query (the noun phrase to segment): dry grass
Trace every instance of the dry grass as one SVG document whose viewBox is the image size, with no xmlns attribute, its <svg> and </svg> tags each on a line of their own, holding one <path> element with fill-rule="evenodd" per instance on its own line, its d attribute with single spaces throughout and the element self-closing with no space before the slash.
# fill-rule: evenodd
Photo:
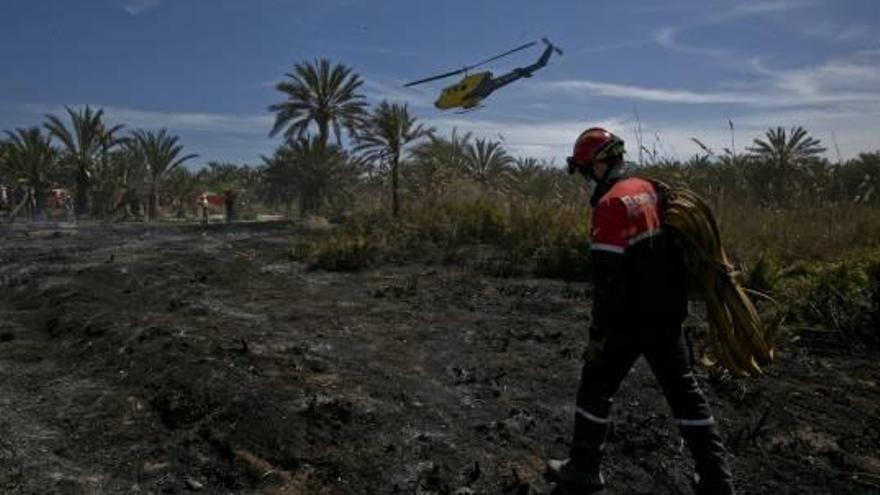
<svg viewBox="0 0 880 495">
<path fill-rule="evenodd" d="M 358 211 L 351 213 L 327 234 L 299 242 L 292 251 L 292 257 L 308 262 L 312 268 L 343 271 L 356 270 L 389 260 L 434 261 L 465 265 L 492 276 L 526 276 L 581 280 L 589 279 L 589 209 L 584 202 L 515 200 L 501 194 L 479 195 L 457 193 L 422 202 L 411 198 L 403 215 L 397 220 L 380 211 Z M 863 205 L 834 205 L 795 209 L 759 207 L 747 201 L 708 199 L 720 222 L 724 244 L 733 262 L 744 272 L 749 285 L 775 296 L 792 326 L 819 326 L 841 332 L 849 339 L 880 340 L 872 322 L 879 319 L 877 274 L 880 270 L 880 209 Z"/>
<path fill-rule="evenodd" d="M 723 241 L 730 255 L 738 261 L 755 262 L 764 252 L 772 252 L 782 263 L 793 263 L 799 261 L 841 261 L 850 258 L 860 258 L 865 252 L 880 248 L 880 209 L 861 205 L 835 205 L 805 209 L 763 208 L 742 203 L 729 201 L 715 209 L 721 224 Z"/>
</svg>

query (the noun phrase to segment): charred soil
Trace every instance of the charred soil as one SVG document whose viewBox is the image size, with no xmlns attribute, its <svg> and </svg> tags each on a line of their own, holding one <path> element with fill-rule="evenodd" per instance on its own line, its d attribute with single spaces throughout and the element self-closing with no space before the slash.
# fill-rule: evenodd
<svg viewBox="0 0 880 495">
<path fill-rule="evenodd" d="M 236 493 L 245 494 L 511 494 L 543 489 L 543 460 L 564 455 L 572 424 L 573 403 L 589 321 L 590 285 L 524 278 L 489 278 L 461 265 L 426 264 L 384 265 L 354 273 L 311 271 L 287 257 L 297 234 L 282 224 L 208 227 L 112 226 L 5 228 L 0 239 L 0 494 Z M 852 351 L 832 333 L 781 347 L 778 362 L 759 380 L 718 378 L 701 369 L 699 377 L 731 451 L 741 493 L 855 494 L 880 492 L 880 374 L 877 351 Z M 689 494 L 692 462 L 682 445 L 659 389 L 646 365 L 640 360 L 619 391 L 606 463 L 607 494 Z"/>
</svg>

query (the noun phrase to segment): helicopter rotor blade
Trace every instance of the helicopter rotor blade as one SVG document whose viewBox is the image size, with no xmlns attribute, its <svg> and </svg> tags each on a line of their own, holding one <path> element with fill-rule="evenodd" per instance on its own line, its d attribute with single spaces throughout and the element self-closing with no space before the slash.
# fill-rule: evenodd
<svg viewBox="0 0 880 495">
<path fill-rule="evenodd" d="M 404 84 L 404 87 L 409 87 L 428 82 L 453 76 L 464 73 L 472 69 L 493 61 L 507 56 L 519 51 L 532 47 L 538 42 L 532 41 L 505 52 L 469 66 L 465 66 L 464 68 L 419 80 Z"/>
<path fill-rule="evenodd" d="M 533 41 L 510 50 L 503 53 L 477 63 L 466 68 L 471 69 L 493 61 L 507 56 L 519 51 L 529 48 L 533 46 L 538 42 Z"/>
<path fill-rule="evenodd" d="M 465 72 L 470 68 L 465 68 L 449 72 L 419 80 L 412 82 L 404 84 L 404 87 L 409 87 L 428 82 L 449 77 L 460 74 Z"/>
</svg>

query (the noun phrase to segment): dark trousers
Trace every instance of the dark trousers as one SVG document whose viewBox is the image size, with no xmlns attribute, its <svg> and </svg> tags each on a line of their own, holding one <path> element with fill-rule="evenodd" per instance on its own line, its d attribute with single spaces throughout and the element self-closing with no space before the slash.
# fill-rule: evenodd
<svg viewBox="0 0 880 495">
<path fill-rule="evenodd" d="M 592 338 L 586 354 L 578 393 L 574 437 L 571 448 L 571 459 L 592 460 L 598 465 L 601 458 L 613 397 L 638 357 L 644 355 L 663 391 L 682 434 L 694 457 L 701 490 L 706 493 L 733 493 L 730 470 L 726 458 L 726 453 L 709 407 L 692 372 L 690 356 L 681 328 L 681 323 L 677 321 L 668 324 L 646 325 L 636 324 L 610 331 L 601 339 Z"/>
</svg>

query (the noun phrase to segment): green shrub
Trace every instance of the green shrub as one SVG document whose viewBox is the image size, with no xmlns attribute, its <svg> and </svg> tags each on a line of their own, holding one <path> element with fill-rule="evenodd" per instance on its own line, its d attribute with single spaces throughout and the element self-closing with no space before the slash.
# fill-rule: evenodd
<svg viewBox="0 0 880 495">
<path fill-rule="evenodd" d="M 764 292 L 771 292 L 776 289 L 781 273 L 781 269 L 778 261 L 772 254 L 764 252 L 760 257 L 747 272 L 745 282 L 745 286 L 753 290 Z"/>
<path fill-rule="evenodd" d="M 338 270 L 358 269 L 390 256 L 398 260 L 422 260 L 432 252 L 438 261 L 464 263 L 490 275 L 501 276 L 518 276 L 531 274 L 542 277 L 583 280 L 589 272 L 588 259 L 589 221 L 585 208 L 523 202 L 491 202 L 484 198 L 438 202 L 413 207 L 398 219 L 376 212 L 364 211 L 336 219 L 340 224 L 334 235 L 318 240 L 300 240 L 291 248 L 291 258 L 300 261 L 312 260 L 311 267 Z M 483 245 L 488 249 L 461 249 Z"/>
<path fill-rule="evenodd" d="M 452 238 L 456 243 L 471 242 L 491 243 L 504 244 L 510 232 L 507 216 L 500 205 L 478 200 L 472 203 L 460 205 L 460 207 L 452 207 L 448 217 L 452 228 Z"/>
<path fill-rule="evenodd" d="M 784 306 L 790 321 L 830 328 L 840 332 L 849 339 L 873 341 L 877 336 L 871 320 L 873 311 L 875 311 L 870 279 L 871 262 L 863 260 L 812 265 L 788 272 L 780 281 L 780 289 L 777 297 Z"/>
<path fill-rule="evenodd" d="M 384 250 L 382 245 L 375 240 L 367 237 L 359 236 L 350 237 L 346 236 L 334 236 L 321 243 L 314 254 L 312 262 L 308 265 L 310 269 L 319 269 L 329 271 L 356 271 L 370 266 L 380 258 Z"/>
<path fill-rule="evenodd" d="M 318 248 L 318 244 L 314 240 L 300 239 L 294 243 L 293 247 L 290 249 L 289 256 L 292 261 L 302 262 L 309 261 Z"/>
<path fill-rule="evenodd" d="M 871 294 L 871 308 L 870 325 L 873 330 L 872 335 L 874 343 L 880 343 L 880 259 L 874 261 L 869 265 L 867 273 L 869 278 L 869 283 Z"/>
</svg>

